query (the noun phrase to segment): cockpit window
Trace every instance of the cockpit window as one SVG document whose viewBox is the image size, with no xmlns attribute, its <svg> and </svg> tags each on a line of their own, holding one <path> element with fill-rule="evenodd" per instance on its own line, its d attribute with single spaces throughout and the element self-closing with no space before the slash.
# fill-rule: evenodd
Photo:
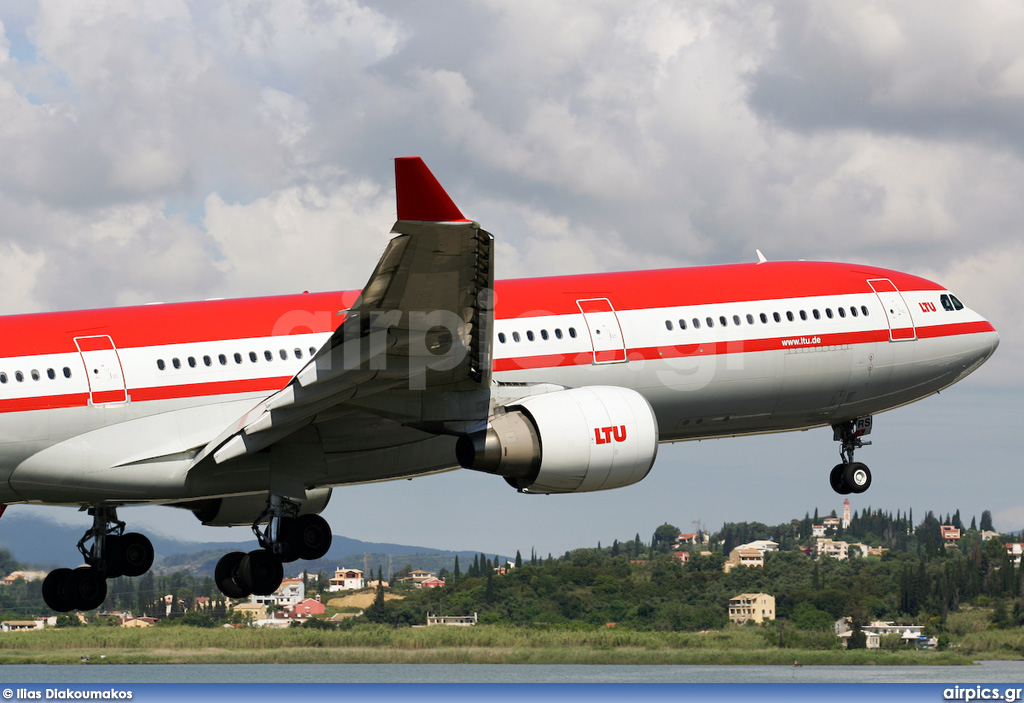
<svg viewBox="0 0 1024 703">
<path fill-rule="evenodd" d="M 940 296 L 940 301 L 942 306 L 944 310 L 953 312 L 954 308 L 949 295 L 944 294 Z"/>
<path fill-rule="evenodd" d="M 961 301 L 958 300 L 955 295 L 950 295 L 951 300 L 955 309 L 958 310 L 963 310 L 964 306 Z"/>
</svg>

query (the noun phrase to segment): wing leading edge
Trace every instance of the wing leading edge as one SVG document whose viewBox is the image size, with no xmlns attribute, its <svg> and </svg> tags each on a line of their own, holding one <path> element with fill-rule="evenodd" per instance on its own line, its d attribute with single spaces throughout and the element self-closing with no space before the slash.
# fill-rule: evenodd
<svg viewBox="0 0 1024 703">
<path fill-rule="evenodd" d="M 330 339 L 289 383 L 229 426 L 197 454 L 189 469 L 189 479 L 201 481 L 205 472 L 222 473 L 217 465 L 266 449 L 323 418 L 364 412 L 432 434 L 452 434 L 486 422 L 488 416 L 493 318 L 493 237 L 476 223 L 466 219 L 419 157 L 396 158 L 396 176 L 398 220 L 391 231 L 397 235 L 391 240 L 357 301 L 349 310 L 338 313 L 341 319 Z"/>
</svg>

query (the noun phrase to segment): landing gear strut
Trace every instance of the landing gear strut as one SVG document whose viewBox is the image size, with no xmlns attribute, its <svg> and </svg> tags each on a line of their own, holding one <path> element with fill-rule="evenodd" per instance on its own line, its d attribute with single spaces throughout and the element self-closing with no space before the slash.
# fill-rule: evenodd
<svg viewBox="0 0 1024 703">
<path fill-rule="evenodd" d="M 872 418 L 869 416 L 833 425 L 834 440 L 841 443 L 840 456 L 843 462 L 832 468 L 830 475 L 830 485 L 838 494 L 863 493 L 871 486 L 871 472 L 865 464 L 854 461 L 854 451 L 861 447 L 870 445 L 872 442 L 864 442 L 861 437 L 871 432 Z"/>
<path fill-rule="evenodd" d="M 61 568 L 50 572 L 44 580 L 42 587 L 42 595 L 47 606 L 56 611 L 89 610 L 99 607 L 107 596 L 106 579 L 122 576 L 138 576 L 144 574 L 152 565 L 154 554 L 152 544 L 144 535 L 137 533 L 124 533 L 125 523 L 117 518 L 115 507 L 99 506 L 89 509 L 89 513 L 93 518 L 93 525 L 84 535 L 77 546 L 87 565 L 75 569 Z"/>
<path fill-rule="evenodd" d="M 232 598 L 243 598 L 253 594 L 262 596 L 272 594 L 280 585 L 283 579 L 283 564 L 299 559 L 314 560 L 323 557 L 330 548 L 332 537 L 329 524 L 317 514 L 298 515 L 299 505 L 280 496 L 271 495 L 266 509 L 251 525 L 261 549 L 248 552 L 231 552 L 220 559 L 215 570 L 215 582 L 223 594 Z"/>
</svg>

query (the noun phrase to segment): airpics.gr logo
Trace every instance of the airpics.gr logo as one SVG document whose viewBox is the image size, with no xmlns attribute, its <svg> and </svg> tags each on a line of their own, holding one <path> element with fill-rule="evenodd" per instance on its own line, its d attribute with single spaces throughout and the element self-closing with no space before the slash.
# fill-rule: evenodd
<svg viewBox="0 0 1024 703">
<path fill-rule="evenodd" d="M 594 428 L 595 441 L 598 445 L 625 441 L 627 436 L 626 429 L 627 428 L 624 425 Z"/>
</svg>

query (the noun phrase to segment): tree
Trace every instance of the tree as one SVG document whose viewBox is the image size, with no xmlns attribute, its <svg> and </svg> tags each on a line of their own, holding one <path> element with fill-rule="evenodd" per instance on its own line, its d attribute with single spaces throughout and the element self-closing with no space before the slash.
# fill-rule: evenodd
<svg viewBox="0 0 1024 703">
<path fill-rule="evenodd" d="M 461 578 L 461 574 L 458 555 L 456 555 L 454 564 L 453 575 L 454 580 L 457 581 Z"/>
<path fill-rule="evenodd" d="M 386 621 L 386 616 L 385 593 L 382 579 L 378 581 L 376 596 L 373 602 L 364 612 L 363 616 L 367 621 L 375 623 L 382 623 Z"/>
<path fill-rule="evenodd" d="M 991 512 L 988 510 L 984 510 L 981 515 L 980 528 L 983 531 L 995 531 L 993 525 Z"/>
<path fill-rule="evenodd" d="M 680 531 L 678 527 L 667 523 L 664 523 L 656 529 L 652 538 L 652 549 L 659 552 L 666 553 L 670 551 L 673 544 L 677 542 Z"/>
<path fill-rule="evenodd" d="M 515 568 L 518 568 L 517 569 L 522 567 L 522 558 L 519 550 L 517 549 L 516 555 L 515 558 Z"/>
</svg>

